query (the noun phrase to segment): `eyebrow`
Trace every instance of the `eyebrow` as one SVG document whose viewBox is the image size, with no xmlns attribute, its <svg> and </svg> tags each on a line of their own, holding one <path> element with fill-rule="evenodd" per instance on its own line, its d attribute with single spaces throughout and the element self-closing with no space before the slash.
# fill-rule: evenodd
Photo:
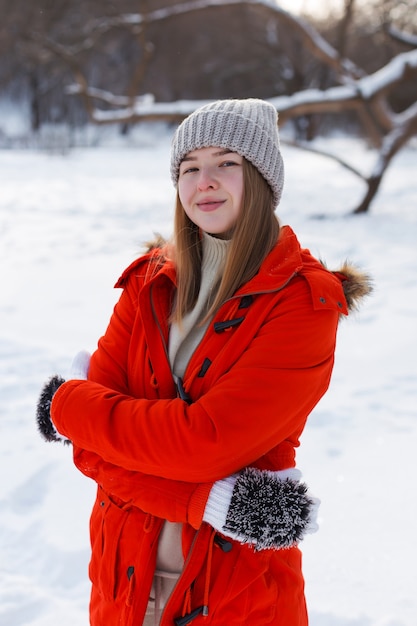
<svg viewBox="0 0 417 626">
<path fill-rule="evenodd" d="M 237 153 L 229 149 L 223 149 L 219 151 L 214 153 L 213 154 L 214 157 L 223 156 L 227 154 L 237 154 Z M 181 162 L 189 161 L 193 161 L 197 160 L 197 157 L 189 156 L 185 156 L 182 160 Z"/>
</svg>

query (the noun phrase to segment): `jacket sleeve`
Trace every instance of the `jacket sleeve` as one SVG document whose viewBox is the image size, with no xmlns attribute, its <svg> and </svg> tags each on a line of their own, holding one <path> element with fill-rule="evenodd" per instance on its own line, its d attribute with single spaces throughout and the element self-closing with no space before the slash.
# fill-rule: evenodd
<svg viewBox="0 0 417 626">
<path fill-rule="evenodd" d="M 122 293 L 120 298 L 114 309 L 107 331 L 99 341 L 98 348 L 92 355 L 89 368 L 88 379 L 99 383 L 109 388 L 122 393 L 128 393 L 127 366 L 128 354 L 131 331 L 134 323 L 135 311 L 138 308 L 134 306 L 132 301 L 133 295 L 129 290 L 125 289 Z"/>
<path fill-rule="evenodd" d="M 129 470 L 185 482 L 210 482 L 229 475 L 252 463 L 281 442 L 302 431 L 308 415 L 328 387 L 333 365 L 338 312 L 331 309 L 317 311 L 313 309 L 308 284 L 300 277 L 285 288 L 281 299 L 246 349 L 228 371 L 222 373 L 208 391 L 190 405 L 178 398 L 153 400 L 137 399 L 93 381 L 69 381 L 59 388 L 52 403 L 52 418 L 59 431 L 81 447 L 98 454 L 106 461 Z M 156 446 L 155 441 L 164 442 Z"/>
<path fill-rule="evenodd" d="M 134 471 L 130 471 L 119 465 L 106 461 L 97 453 L 74 445 L 74 462 L 80 471 L 97 482 L 107 493 L 117 497 L 124 502 L 128 502 L 144 511 L 173 522 L 187 522 L 197 529 L 201 525 L 203 514 L 212 483 L 194 483 L 171 480 Z M 100 339 L 98 348 L 91 358 L 88 379 L 120 393 L 128 393 L 127 368 L 127 358 L 132 328 L 137 307 L 134 301 L 137 290 L 124 289 L 119 300 L 114 309 L 110 324 L 111 330 Z M 117 340 L 117 350 L 115 345 Z"/>
<path fill-rule="evenodd" d="M 188 523 L 196 529 L 200 527 L 212 483 L 189 483 L 171 480 L 148 475 L 138 472 L 128 470 L 104 461 L 99 455 L 74 446 L 74 462 L 80 471 L 97 482 L 108 494 L 119 499 L 124 503 L 129 503 L 139 508 L 143 511 L 172 522 Z"/>
</svg>

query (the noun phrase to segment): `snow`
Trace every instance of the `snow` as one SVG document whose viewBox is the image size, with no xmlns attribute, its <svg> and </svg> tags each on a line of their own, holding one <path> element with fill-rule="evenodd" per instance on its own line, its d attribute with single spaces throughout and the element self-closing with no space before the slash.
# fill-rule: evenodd
<svg viewBox="0 0 417 626">
<path fill-rule="evenodd" d="M 0 623 L 5 626 L 80 626 L 88 625 L 88 524 L 95 486 L 73 468 L 70 448 L 43 442 L 35 429 L 35 405 L 41 385 L 52 373 L 67 375 L 72 356 L 80 349 L 93 350 L 106 325 L 118 293 L 112 286 L 126 265 L 139 254 L 142 244 L 157 231 L 169 236 L 174 194 L 169 177 L 170 133 L 145 130 L 138 133 L 135 141 L 125 145 L 115 142 L 96 148 L 76 149 L 65 154 L 36 151 L 0 151 L 0 256 L 3 297 L 0 302 L 0 465 Z M 298 455 L 298 464 L 314 493 L 321 498 L 320 531 L 303 541 L 304 567 L 311 626 L 415 626 L 417 622 L 415 517 L 417 506 L 413 479 L 417 469 L 417 330 L 417 218 L 416 151 L 410 146 L 395 158 L 369 215 L 347 217 L 365 190 L 357 178 L 330 160 L 283 146 L 286 169 L 286 187 L 279 213 L 282 221 L 292 225 L 303 244 L 335 268 L 347 257 L 374 275 L 375 292 L 359 312 L 340 324 L 335 370 L 330 390 L 310 417 Z M 370 169 L 375 158 L 359 141 L 339 138 L 326 141 L 327 148 L 345 155 L 362 170 Z M 313 215 L 325 215 L 328 219 L 314 219 Z"/>
</svg>

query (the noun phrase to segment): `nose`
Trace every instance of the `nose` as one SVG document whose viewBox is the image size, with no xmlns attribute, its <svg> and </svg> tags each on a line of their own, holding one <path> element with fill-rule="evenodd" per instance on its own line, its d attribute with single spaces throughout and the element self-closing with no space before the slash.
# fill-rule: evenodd
<svg viewBox="0 0 417 626">
<path fill-rule="evenodd" d="M 198 190 L 203 191 L 209 189 L 216 189 L 218 186 L 218 182 L 212 167 L 202 167 L 199 172 L 198 185 Z"/>
</svg>

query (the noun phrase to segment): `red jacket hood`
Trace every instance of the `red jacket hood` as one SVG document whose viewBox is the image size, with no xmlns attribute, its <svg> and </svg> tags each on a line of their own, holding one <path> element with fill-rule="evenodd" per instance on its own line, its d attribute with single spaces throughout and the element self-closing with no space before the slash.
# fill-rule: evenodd
<svg viewBox="0 0 417 626">
<path fill-rule="evenodd" d="M 329 291 L 329 273 L 324 265 L 313 257 L 308 249 L 301 248 L 297 238 L 290 226 L 282 226 L 277 243 L 262 264 L 258 273 L 247 283 L 236 292 L 235 296 L 279 290 L 296 274 L 304 276 L 309 284 L 315 309 L 332 308 L 337 307 L 341 314 L 347 315 L 348 311 L 357 308 L 362 299 L 372 291 L 372 281 L 368 275 L 346 262 L 337 270 L 333 272 L 335 279 L 333 283 L 334 289 Z M 123 288 L 132 272 L 139 275 L 145 272 L 149 274 L 149 265 L 155 265 L 149 280 L 154 280 L 163 275 L 176 285 L 176 276 L 174 262 L 164 257 L 161 246 L 155 247 L 151 244 L 149 252 L 128 266 L 115 284 L 115 288 Z"/>
</svg>

